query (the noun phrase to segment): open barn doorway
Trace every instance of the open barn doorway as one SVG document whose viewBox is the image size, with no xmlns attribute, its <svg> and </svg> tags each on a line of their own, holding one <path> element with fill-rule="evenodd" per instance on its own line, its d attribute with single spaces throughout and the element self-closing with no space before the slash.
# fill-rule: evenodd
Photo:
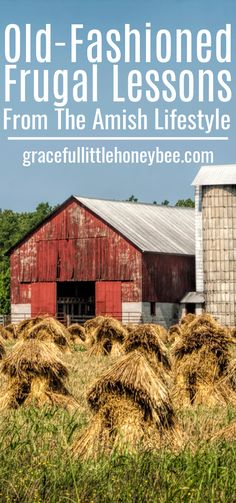
<svg viewBox="0 0 236 503">
<path fill-rule="evenodd" d="M 90 281 L 86 282 L 57 282 L 57 310 L 58 318 L 66 321 L 68 318 L 70 322 L 79 321 L 84 321 L 89 318 L 95 317 L 95 282 Z"/>
</svg>

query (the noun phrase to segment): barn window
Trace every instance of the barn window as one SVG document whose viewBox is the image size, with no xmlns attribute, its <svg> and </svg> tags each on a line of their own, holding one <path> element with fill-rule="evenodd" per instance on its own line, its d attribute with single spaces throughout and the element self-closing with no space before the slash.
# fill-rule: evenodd
<svg viewBox="0 0 236 503">
<path fill-rule="evenodd" d="M 154 302 L 150 302 L 150 312 L 151 316 L 156 316 L 156 303 Z"/>
</svg>

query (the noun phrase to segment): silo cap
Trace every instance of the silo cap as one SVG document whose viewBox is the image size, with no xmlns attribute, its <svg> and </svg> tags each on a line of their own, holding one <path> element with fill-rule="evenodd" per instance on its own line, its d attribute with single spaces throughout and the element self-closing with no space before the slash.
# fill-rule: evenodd
<svg viewBox="0 0 236 503">
<path fill-rule="evenodd" d="M 193 186 L 221 185 L 236 185 L 236 164 L 227 164 L 225 165 L 216 165 L 202 166 L 199 171 L 192 183 Z"/>
</svg>

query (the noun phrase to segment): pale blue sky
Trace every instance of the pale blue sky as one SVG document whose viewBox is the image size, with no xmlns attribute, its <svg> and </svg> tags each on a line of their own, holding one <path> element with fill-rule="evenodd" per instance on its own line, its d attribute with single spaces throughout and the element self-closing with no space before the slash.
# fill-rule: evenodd
<svg viewBox="0 0 236 503">
<path fill-rule="evenodd" d="M 221 111 L 226 113 L 231 112 L 232 126 L 229 142 L 207 143 L 207 148 L 213 150 L 215 163 L 236 163 L 235 144 L 236 125 L 235 120 L 235 99 L 236 19 L 235 0 L 121 0 L 117 1 L 99 0 L 30 0 L 0 0 L 1 18 L 0 47 L 0 75 L 3 76 L 3 41 L 5 24 L 16 23 L 22 27 L 27 23 L 31 23 L 36 30 L 51 22 L 56 40 L 68 40 L 71 23 L 83 23 L 89 28 L 97 27 L 103 30 L 111 28 L 121 29 L 124 23 L 130 23 L 132 27 L 142 29 L 146 22 L 151 22 L 154 31 L 165 27 L 172 31 L 178 28 L 190 28 L 194 33 L 201 28 L 207 28 L 213 31 L 224 27 L 226 23 L 231 23 L 233 28 L 233 53 L 231 66 L 233 98 L 229 105 L 220 105 Z M 198 169 L 197 165 L 168 166 L 163 164 L 158 167 L 134 166 L 57 166 L 51 165 L 40 167 L 22 168 L 21 163 L 22 151 L 40 147 L 36 144 L 7 142 L 7 134 L 1 128 L 0 144 L 1 162 L 0 207 L 18 210 L 32 210 L 40 201 L 47 201 L 52 204 L 60 203 L 72 194 L 106 198 L 125 199 L 133 193 L 141 200 L 149 202 L 167 199 L 174 203 L 177 199 L 192 196 L 193 192 L 190 184 Z M 104 64 L 102 76 L 104 84 L 100 103 L 104 107 L 104 111 L 115 112 L 125 105 L 111 107 L 107 88 L 109 84 L 109 68 Z M 56 54 L 51 68 L 69 68 L 66 49 L 60 48 Z M 204 108 L 206 114 L 220 104 L 199 106 L 196 100 L 190 105 L 182 107 L 183 111 L 190 113 L 198 108 Z M 82 106 L 70 103 L 71 109 L 82 111 L 89 114 L 93 112 L 95 106 L 90 103 Z M 197 148 L 206 148 L 206 143 L 202 145 L 183 143 L 180 149 Z M 35 106 L 30 100 L 23 110 L 29 112 L 35 110 Z M 3 84 L 0 80 L 1 118 L 3 106 Z M 154 106 L 144 101 L 141 106 L 148 111 Z M 16 98 L 13 103 L 16 110 L 22 111 L 24 107 L 18 105 Z M 195 73 L 199 66 L 196 62 L 190 65 Z M 170 141 L 168 145 L 171 149 L 180 147 Z M 208 66 L 216 71 L 218 65 L 210 63 Z M 154 143 L 139 146 L 154 148 Z M 177 101 L 172 107 L 180 108 L 181 104 Z M 51 147 L 50 143 L 44 143 L 42 148 Z M 53 148 L 64 146 L 53 143 Z M 135 143 L 130 143 L 129 147 L 136 148 Z M 139 69 L 145 69 L 145 65 L 139 65 Z M 50 114 L 50 106 L 44 109 Z M 156 104 L 162 108 L 167 104 Z M 135 110 L 132 104 L 128 109 Z M 43 112 L 45 105 L 39 107 Z M 177 68 L 173 62 L 171 68 Z M 65 143 L 70 146 L 75 144 Z"/>
</svg>

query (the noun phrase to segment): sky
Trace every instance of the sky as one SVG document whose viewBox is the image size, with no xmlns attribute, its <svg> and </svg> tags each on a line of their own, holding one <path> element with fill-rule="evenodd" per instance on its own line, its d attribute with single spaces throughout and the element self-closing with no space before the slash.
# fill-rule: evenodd
<svg viewBox="0 0 236 503">
<path fill-rule="evenodd" d="M 165 108 L 177 108 L 179 112 L 188 113 L 196 112 L 201 107 L 205 113 L 211 113 L 219 106 L 221 113 L 231 114 L 232 125 L 228 141 L 190 142 L 186 141 L 178 142 L 171 141 L 165 142 L 126 141 L 125 145 L 118 142 L 96 142 L 96 146 L 104 145 L 108 148 L 115 145 L 122 149 L 152 149 L 158 146 L 162 149 L 195 150 L 212 150 L 214 154 L 214 164 L 236 163 L 235 145 L 236 123 L 235 119 L 236 103 L 235 95 L 236 23 L 235 0 L 115 0 L 111 1 L 105 0 L 0 0 L 1 15 L 0 46 L 0 125 L 1 129 L 0 142 L 0 166 L 1 172 L 0 195 L 0 208 L 18 211 L 31 211 L 42 201 L 47 201 L 52 205 L 60 203 L 73 194 L 82 196 L 124 200 L 133 194 L 141 201 L 148 202 L 169 200 L 172 205 L 179 199 L 193 197 L 193 189 L 191 183 L 201 164 L 162 164 L 150 167 L 143 165 L 38 165 L 27 168 L 22 166 L 22 155 L 24 150 L 60 149 L 66 146 L 72 149 L 79 145 L 69 141 L 51 142 L 8 141 L 8 132 L 3 130 L 4 86 L 4 32 L 7 24 L 14 23 L 20 25 L 22 36 L 22 55 L 25 49 L 24 36 L 24 25 L 31 22 L 33 32 L 45 27 L 45 23 L 51 23 L 54 40 L 69 42 L 71 23 L 83 23 L 86 29 L 98 28 L 104 33 L 112 27 L 122 31 L 125 23 L 143 31 L 146 22 L 151 22 L 153 32 L 162 29 L 168 29 L 174 37 L 176 28 L 192 30 L 193 35 L 205 27 L 214 33 L 228 23 L 232 23 L 232 63 L 225 66 L 231 71 L 233 96 L 230 103 L 210 103 L 199 104 L 197 97 L 190 103 L 184 104 L 179 100 L 171 104 L 160 102 L 153 104 L 144 99 L 139 103 L 113 104 L 111 100 L 111 74 L 109 64 L 104 62 L 99 69 L 99 81 L 101 92 L 99 104 L 105 113 L 118 113 L 125 107 L 127 111 L 135 113 L 139 106 L 145 112 L 152 114 L 155 107 L 159 107 L 162 114 Z M 177 65 L 173 59 L 168 65 L 161 65 L 154 61 L 148 65 L 144 63 L 128 65 L 120 63 L 120 90 L 125 93 L 127 89 L 127 71 L 133 68 L 139 68 L 144 74 L 151 67 L 159 70 L 172 69 L 178 72 L 183 68 L 191 69 L 197 82 L 198 69 L 205 68 L 196 59 L 196 53 L 192 63 Z M 51 119 L 53 115 L 53 96 L 48 104 L 35 104 L 31 96 L 32 90 L 29 83 L 29 98 L 26 104 L 19 103 L 18 92 L 13 93 L 11 105 L 16 113 L 47 113 Z M 68 68 L 70 72 L 75 71 L 79 65 L 70 65 L 67 47 L 53 49 L 53 62 L 48 66 L 51 73 L 59 68 Z M 68 105 L 72 113 L 84 113 L 92 118 L 96 105 L 89 99 L 87 103 L 75 104 L 71 98 Z M 213 60 L 206 66 L 213 70 L 215 75 L 224 65 L 220 65 Z M 90 86 L 90 65 L 85 61 L 83 51 L 80 64 L 87 71 Z M 18 68 L 40 68 L 38 63 L 27 64 L 20 62 Z M 52 120 L 48 134 L 53 135 L 57 134 Z M 144 133 L 151 136 L 156 134 L 151 127 Z M 92 146 L 94 142 L 84 142 L 83 146 Z"/>
</svg>

